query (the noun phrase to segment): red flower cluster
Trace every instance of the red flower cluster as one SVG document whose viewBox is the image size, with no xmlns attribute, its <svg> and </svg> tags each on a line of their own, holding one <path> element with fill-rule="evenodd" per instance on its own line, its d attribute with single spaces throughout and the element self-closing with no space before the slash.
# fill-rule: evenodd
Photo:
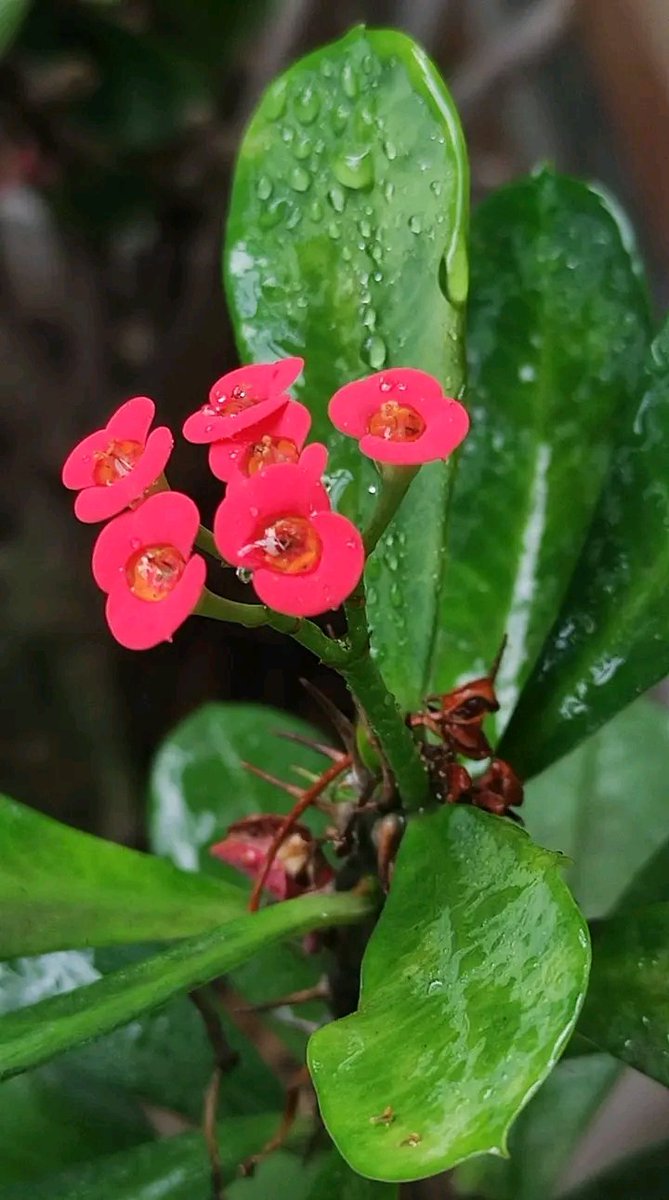
<svg viewBox="0 0 669 1200">
<path fill-rule="evenodd" d="M 229 486 L 213 521 L 215 543 L 224 561 L 250 572 L 257 596 L 273 610 L 296 617 L 313 616 L 338 607 L 356 587 L 365 565 L 362 535 L 348 519 L 333 511 L 322 478 L 327 462 L 327 449 L 318 443 L 304 447 L 311 423 L 310 412 L 287 393 L 304 365 L 299 357 L 243 367 L 220 378 L 212 387 L 207 404 L 185 421 L 184 436 L 195 444 L 208 444 L 211 472 Z M 126 647 L 143 650 L 169 638 L 197 606 L 205 590 L 205 560 L 191 552 L 200 527 L 198 509 L 186 495 L 170 491 L 164 473 L 174 441 L 167 427 L 150 430 L 156 409 L 150 398 L 136 397 L 120 407 L 105 427 L 86 437 L 69 455 L 61 475 L 65 486 L 78 492 L 74 512 L 85 523 L 113 519 L 98 537 L 93 554 L 93 575 L 107 597 L 107 620 L 114 636 Z M 330 401 L 330 415 L 337 429 L 360 439 L 360 450 L 378 461 L 411 466 L 447 456 L 463 440 L 468 428 L 467 414 L 459 403 L 444 397 L 437 381 L 423 372 L 401 367 L 343 386 Z"/>
</svg>

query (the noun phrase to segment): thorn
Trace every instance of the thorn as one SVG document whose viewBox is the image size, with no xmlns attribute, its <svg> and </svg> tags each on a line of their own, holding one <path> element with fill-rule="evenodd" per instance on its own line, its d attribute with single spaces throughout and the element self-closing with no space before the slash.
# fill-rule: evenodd
<svg viewBox="0 0 669 1200">
<path fill-rule="evenodd" d="M 323 743 L 318 742 L 296 732 L 278 730 L 273 732 L 274 735 L 283 739 L 309 748 L 335 761 L 337 761 L 342 755 L 342 751 Z"/>
<path fill-rule="evenodd" d="M 303 790 L 298 787 L 278 778 L 249 762 L 242 761 L 242 766 L 256 776 L 273 785 L 299 800 L 303 794 Z"/>
<path fill-rule="evenodd" d="M 330 988 L 327 980 L 323 980 L 314 986 L 296 991 L 290 994 L 254 1005 L 243 1006 L 234 1010 L 241 1013 L 257 1013 L 266 1012 L 287 1005 L 298 1005 L 314 1000 L 328 1000 L 330 996 Z"/>
<path fill-rule="evenodd" d="M 491 683 L 494 683 L 506 648 L 508 638 L 506 632 L 503 636 L 500 646 L 494 659 L 489 672 L 488 677 Z"/>
<path fill-rule="evenodd" d="M 300 682 L 307 692 L 315 701 L 326 715 L 339 735 L 346 749 L 350 754 L 355 743 L 355 728 L 351 721 L 338 709 L 336 705 L 307 679 L 301 677 Z"/>
</svg>

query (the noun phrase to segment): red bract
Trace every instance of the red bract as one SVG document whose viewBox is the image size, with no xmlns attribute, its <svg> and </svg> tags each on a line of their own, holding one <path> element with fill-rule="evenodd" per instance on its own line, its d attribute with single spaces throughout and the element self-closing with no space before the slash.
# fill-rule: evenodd
<svg viewBox="0 0 669 1200">
<path fill-rule="evenodd" d="M 337 607 L 353 591 L 361 576 L 364 564 L 364 551 L 360 533 L 348 519 L 330 511 L 329 498 L 320 478 L 327 462 L 327 450 L 316 442 L 305 448 L 298 463 L 273 466 L 237 483 L 228 493 L 216 512 L 213 537 L 224 560 L 253 572 L 253 585 L 260 599 L 271 608 L 288 615 L 312 616 Z"/>
<path fill-rule="evenodd" d="M 396 368 L 381 372 L 344 386 L 335 393 L 329 404 L 329 417 L 338 430 L 359 440 L 361 452 L 374 460 L 395 465 L 414 466 L 448 457 L 467 435 L 470 419 L 460 403 L 443 395 L 441 386 L 435 378 L 424 372 L 410 368 Z"/>
<path fill-rule="evenodd" d="M 265 882 L 266 891 L 279 900 L 289 899 L 308 891 L 325 887 L 333 880 L 334 873 L 308 828 L 297 823 L 279 849 Z M 211 847 L 210 854 L 232 866 L 254 881 L 260 876 L 275 835 L 285 820 L 284 816 L 277 814 L 264 814 L 245 818 L 230 826 L 225 839 Z"/>
<path fill-rule="evenodd" d="M 91 434 L 80 442 L 69 455 L 62 470 L 62 481 L 67 488 L 80 491 L 75 502 L 75 514 L 81 521 L 90 523 L 108 519 L 142 498 L 163 473 L 173 446 L 173 437 L 168 427 L 160 427 L 148 434 L 155 414 L 155 404 L 148 397 L 135 397 L 122 405 L 114 414 L 105 427 Z"/>
<path fill-rule="evenodd" d="M 210 390 L 208 402 L 186 420 L 182 431 L 186 439 L 197 444 L 206 444 L 234 437 L 243 430 L 249 429 L 280 409 L 290 400 L 285 390 L 296 380 L 304 364 L 302 358 L 285 358 L 269 364 L 247 365 L 226 374 L 216 381 Z"/>
<path fill-rule="evenodd" d="M 231 439 L 214 443 L 209 450 L 209 465 L 214 475 L 225 482 L 250 477 L 266 466 L 297 461 L 308 434 L 311 423 L 311 416 L 307 408 L 295 401 L 289 401 L 280 409 L 249 429 L 244 430 Z"/>
<path fill-rule="evenodd" d="M 192 556 L 192 549 L 199 525 L 199 513 L 193 501 L 181 493 L 166 491 L 148 498 L 139 508 L 115 519 L 101 531 L 94 547 L 92 565 L 95 582 L 107 594 L 106 617 L 112 634 L 126 648 L 137 650 L 147 649 L 169 639 L 195 608 L 203 592 L 206 573 L 205 561 L 199 556 Z"/>
</svg>

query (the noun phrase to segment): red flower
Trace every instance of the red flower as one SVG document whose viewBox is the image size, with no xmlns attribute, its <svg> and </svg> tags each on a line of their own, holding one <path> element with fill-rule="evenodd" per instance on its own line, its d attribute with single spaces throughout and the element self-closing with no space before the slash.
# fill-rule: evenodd
<svg viewBox="0 0 669 1200">
<path fill-rule="evenodd" d="M 209 453 L 209 465 L 214 475 L 225 482 L 231 482 L 236 479 L 249 477 L 264 467 L 276 464 L 297 461 L 309 431 L 311 423 L 311 416 L 307 408 L 295 401 L 290 401 L 250 429 L 244 430 L 233 438 L 212 444 Z"/>
<path fill-rule="evenodd" d="M 340 432 L 359 439 L 361 452 L 376 461 L 409 466 L 447 458 L 466 436 L 470 419 L 461 403 L 444 396 L 438 380 L 424 372 L 410 368 L 394 368 L 345 385 L 336 392 L 329 403 L 329 417 Z"/>
<path fill-rule="evenodd" d="M 324 446 L 314 443 L 305 448 L 298 463 L 273 466 L 237 483 L 228 493 L 216 512 L 213 537 L 224 560 L 253 571 L 253 585 L 260 599 L 271 608 L 288 615 L 312 616 L 337 607 L 353 591 L 361 576 L 364 564 L 364 550 L 360 533 L 348 519 L 331 511 L 328 495 L 320 480 L 327 461 L 327 452 Z"/>
<path fill-rule="evenodd" d="M 308 828 L 299 822 L 293 828 L 279 848 L 265 883 L 265 890 L 279 900 L 290 899 L 310 890 L 324 888 L 333 880 L 334 873 Z M 275 834 L 285 820 L 285 816 L 278 814 L 263 814 L 246 817 L 231 825 L 224 839 L 210 848 L 210 854 L 237 869 L 255 881 L 262 871 Z"/>
<path fill-rule="evenodd" d="M 75 514 L 81 521 L 89 523 L 108 519 L 142 498 L 163 473 L 173 446 L 173 437 L 168 427 L 160 427 L 148 434 L 155 414 L 154 402 L 146 397 L 135 397 L 122 405 L 114 414 L 105 427 L 89 435 L 72 450 L 63 467 L 62 480 L 66 487 L 80 492 L 75 501 Z"/>
<path fill-rule="evenodd" d="M 199 527 L 199 512 L 190 498 L 178 492 L 166 491 L 150 497 L 138 508 L 111 521 L 101 532 L 94 546 L 92 564 L 95 581 L 107 595 L 106 616 L 111 632 L 121 645 L 133 650 L 148 649 L 168 639 L 194 610 L 204 589 L 206 570 L 205 562 L 199 555 L 191 556 L 193 543 Z"/>
<path fill-rule="evenodd" d="M 285 358 L 269 364 L 247 365 L 226 374 L 216 381 L 210 390 L 208 402 L 186 420 L 182 431 L 186 439 L 197 444 L 206 444 L 233 437 L 243 430 L 251 428 L 284 406 L 290 398 L 285 391 L 299 375 L 304 364 L 301 358 Z"/>
</svg>

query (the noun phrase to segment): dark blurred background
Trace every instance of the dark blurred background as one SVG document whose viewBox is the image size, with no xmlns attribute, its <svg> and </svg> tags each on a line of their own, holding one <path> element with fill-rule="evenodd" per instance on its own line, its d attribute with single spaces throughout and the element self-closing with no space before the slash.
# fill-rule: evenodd
<svg viewBox="0 0 669 1200">
<path fill-rule="evenodd" d="M 0 0 L 0 456 L 2 742 L 0 786 L 18 798 L 106 836 L 140 842 L 146 762 L 162 735 L 178 718 L 208 698 L 251 699 L 306 710 L 298 676 L 318 669 L 272 635 L 191 621 L 173 644 L 142 655 L 115 646 L 104 625 L 102 600 L 89 577 L 92 530 L 77 525 L 59 478 L 61 462 L 75 440 L 104 422 L 117 403 L 138 392 L 155 398 L 162 420 L 178 429 L 185 415 L 202 401 L 212 380 L 237 361 L 219 282 L 220 235 L 235 154 L 245 123 L 265 84 L 292 60 L 358 22 L 399 27 L 421 40 L 444 74 L 459 103 L 470 147 L 475 199 L 546 158 L 565 171 L 599 179 L 618 196 L 636 225 L 658 303 L 667 301 L 669 263 L 669 0 L 306 0 Z M 200 452 L 180 443 L 170 467 L 171 484 L 192 492 L 210 519 L 217 498 Z"/>
</svg>

